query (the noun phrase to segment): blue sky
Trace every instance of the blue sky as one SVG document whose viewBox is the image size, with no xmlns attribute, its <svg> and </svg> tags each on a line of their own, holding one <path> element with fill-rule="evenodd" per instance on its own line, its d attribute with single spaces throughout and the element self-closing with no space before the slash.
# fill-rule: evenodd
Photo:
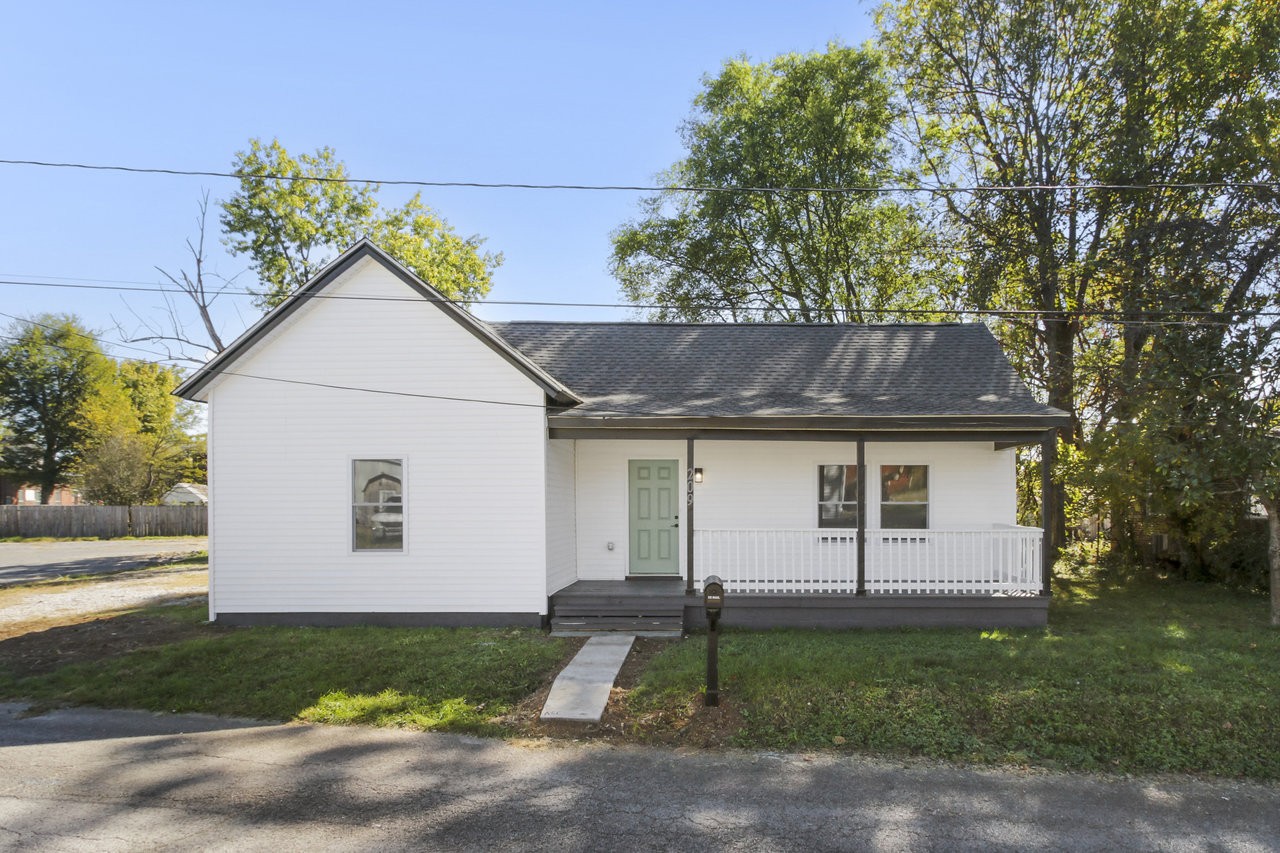
<svg viewBox="0 0 1280 853">
<path fill-rule="evenodd" d="M 49 3 L 9 5 L 0 68 L 5 118 L 0 124 L 0 158 L 226 171 L 250 137 L 277 138 L 293 153 L 331 145 L 355 177 L 498 182 L 646 184 L 683 154 L 677 131 L 704 76 L 735 55 L 761 60 L 783 52 L 818 50 L 833 39 L 856 45 L 871 37 L 871 4 L 847 2 L 449 3 Z M 206 188 L 215 200 L 233 191 L 233 181 L 208 178 L 144 176 L 0 165 L 0 279 L 158 283 L 157 266 L 176 271 L 189 261 L 183 242 L 196 234 L 197 200 Z M 617 286 L 607 271 L 610 232 L 637 212 L 637 194 L 470 189 L 425 190 L 423 198 L 464 234 L 479 234 L 506 257 L 490 297 L 497 300 L 618 302 Z M 116 337 L 114 318 L 136 326 L 129 313 L 158 318 L 162 307 L 156 295 L 0 285 L 0 312 L 25 315 L 49 311 L 77 312 L 90 327 Z M 624 309 L 558 309 L 491 305 L 477 310 L 485 318 L 623 319 Z M 222 312 L 225 331 L 235 335 L 257 316 L 245 298 Z M 248 264 L 222 252 L 215 221 L 210 230 L 212 267 L 229 276 Z M 411 192 L 388 186 L 381 196 L 393 204 Z"/>
</svg>

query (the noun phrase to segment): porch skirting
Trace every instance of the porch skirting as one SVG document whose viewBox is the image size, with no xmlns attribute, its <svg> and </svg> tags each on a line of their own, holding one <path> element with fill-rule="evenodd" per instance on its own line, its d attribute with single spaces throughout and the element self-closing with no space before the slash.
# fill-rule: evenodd
<svg viewBox="0 0 1280 853">
<path fill-rule="evenodd" d="M 879 594 L 863 596 L 834 593 L 798 594 L 726 594 L 721 626 L 754 629 L 785 628 L 831 628 L 948 627 L 991 628 L 1002 627 L 1044 627 L 1047 623 L 1049 598 L 1045 595 L 1020 596 Z M 684 606 L 684 624 L 686 631 L 706 630 L 706 617 L 699 597 Z"/>
</svg>

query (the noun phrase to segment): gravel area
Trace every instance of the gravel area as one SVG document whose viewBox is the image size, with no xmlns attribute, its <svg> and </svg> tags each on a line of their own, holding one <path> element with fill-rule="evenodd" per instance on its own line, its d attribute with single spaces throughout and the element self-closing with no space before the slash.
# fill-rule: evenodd
<svg viewBox="0 0 1280 853">
<path fill-rule="evenodd" d="M 35 586 L 0 591 L 0 638 L 16 636 L 30 630 L 39 630 L 59 624 L 69 624 L 109 612 L 198 597 L 207 593 L 207 568 L 203 566 L 185 566 L 172 569 L 156 569 L 122 573 L 64 585 Z"/>
</svg>

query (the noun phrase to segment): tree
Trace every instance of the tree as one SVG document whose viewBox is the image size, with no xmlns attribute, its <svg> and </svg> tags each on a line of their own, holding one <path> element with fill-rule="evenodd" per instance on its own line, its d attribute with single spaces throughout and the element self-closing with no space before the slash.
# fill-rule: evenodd
<svg viewBox="0 0 1280 853">
<path fill-rule="evenodd" d="M 80 453 L 90 429 L 85 406 L 111 374 L 112 362 L 104 355 L 94 339 L 72 315 L 45 315 L 15 323 L 9 329 L 9 344 L 0 349 L 0 416 L 6 427 L 6 441 L 0 453 L 0 466 L 41 485 L 41 502 L 47 504 L 56 486 L 65 481 Z"/>
<path fill-rule="evenodd" d="M 156 502 L 184 476 L 197 449 L 187 431 L 193 419 L 189 404 L 179 402 L 171 393 L 182 377 L 175 368 L 139 361 L 122 361 L 117 367 L 112 379 L 89 406 L 92 428 L 76 469 L 77 481 L 83 495 L 91 501 L 114 505 L 130 505 Z"/>
<path fill-rule="evenodd" d="M 503 262 L 501 254 L 481 253 L 482 237 L 461 237 L 415 194 L 404 206 L 386 211 L 377 204 L 378 184 L 352 181 L 345 167 L 328 147 L 293 158 L 276 139 L 268 144 L 252 138 L 249 149 L 238 153 L 232 168 L 240 178 L 239 190 L 222 204 L 221 224 L 225 232 L 224 243 L 236 255 L 247 255 L 264 289 L 258 295 L 258 307 L 273 308 L 309 279 L 339 251 L 366 236 L 450 299 L 467 302 L 483 297 L 490 289 L 492 272 Z"/>
<path fill-rule="evenodd" d="M 1090 468 L 1110 478 L 1112 519 L 1122 531 L 1129 502 L 1141 487 L 1177 491 L 1175 481 L 1143 482 L 1134 456 L 1107 457 L 1107 448 L 1132 451 L 1133 424 L 1159 421 L 1158 377 L 1179 382 L 1214 373 L 1233 336 L 1183 334 L 1205 310 L 1219 330 L 1249 320 L 1273 291 L 1278 231 L 1274 192 L 1239 185 L 1275 179 L 1278 10 L 1274 4 L 1231 0 L 1026 0 L 902 0 L 881 11 L 882 38 L 906 94 L 922 175 L 935 186 L 1023 187 L 1019 190 L 944 193 L 948 218 L 973 248 L 966 259 L 966 293 L 974 306 L 1036 310 L 1038 321 L 1001 327 L 1001 338 L 1025 376 L 1074 419 L 1060 440 L 1088 451 Z M 1061 542 L 1065 483 L 1058 482 L 1052 530 Z M 1119 322 L 1104 321 L 1082 310 L 1113 309 Z M 1187 312 L 1180 328 L 1160 321 L 1170 312 Z M 1181 395 L 1185 407 L 1203 409 L 1201 394 Z M 1197 452 L 1196 441 L 1180 441 L 1180 452 Z M 1114 476 L 1127 465 L 1137 477 Z M 1170 363 L 1188 372 L 1170 377 Z"/>
<path fill-rule="evenodd" d="M 206 191 L 199 202 L 198 236 L 194 242 L 188 238 L 186 245 L 192 259 L 192 268 L 171 272 L 159 267 L 155 267 L 176 289 L 176 296 L 166 292 L 164 296 L 164 319 L 159 321 L 133 313 L 137 324 L 134 332 L 126 332 L 119 320 L 115 323 L 126 343 L 147 342 L 165 346 L 169 360 L 201 365 L 208 360 L 210 353 L 217 355 L 226 348 L 213 315 L 215 301 L 236 283 L 237 276 L 226 278 L 206 269 L 205 244 L 209 195 Z M 187 311 L 194 308 L 199 327 L 189 321 Z"/>
<path fill-rule="evenodd" d="M 657 319 L 760 319 L 818 321 L 871 321 L 890 309 L 934 307 L 936 299 L 916 211 L 873 192 L 767 191 L 779 188 L 878 188 L 892 178 L 890 131 L 896 118 L 882 62 L 875 50 L 830 45 L 824 53 L 788 54 L 757 65 L 740 58 L 726 63 L 718 76 L 707 78 L 681 133 L 688 152 L 662 179 L 672 188 L 642 201 L 642 218 L 621 227 L 613 236 L 612 268 L 626 298 L 638 304 L 657 304 Z M 729 191 L 684 192 L 676 187 L 735 188 Z"/>
</svg>

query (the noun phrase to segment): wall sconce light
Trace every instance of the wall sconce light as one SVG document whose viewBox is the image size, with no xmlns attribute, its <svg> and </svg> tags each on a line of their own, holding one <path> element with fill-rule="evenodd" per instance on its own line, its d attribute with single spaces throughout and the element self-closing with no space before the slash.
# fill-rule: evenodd
<svg viewBox="0 0 1280 853">
<path fill-rule="evenodd" d="M 703 468 L 695 468 L 694 473 L 693 480 L 695 484 L 699 484 L 703 483 L 704 479 Z"/>
</svg>

